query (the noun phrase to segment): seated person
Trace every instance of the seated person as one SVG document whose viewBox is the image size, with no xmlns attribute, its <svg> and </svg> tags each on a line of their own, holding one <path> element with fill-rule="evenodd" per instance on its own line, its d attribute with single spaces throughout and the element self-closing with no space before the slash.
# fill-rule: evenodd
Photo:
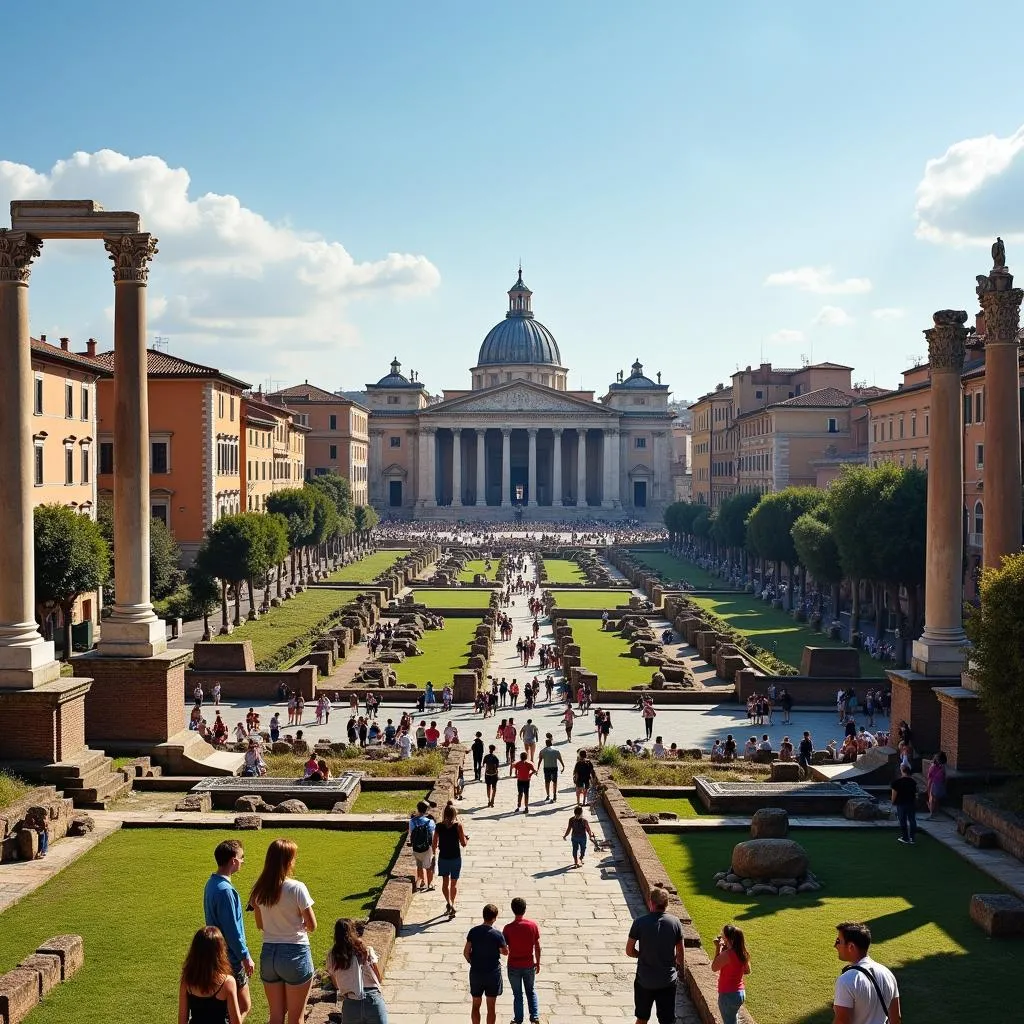
<svg viewBox="0 0 1024 1024">
<path fill-rule="evenodd" d="M 319 762 L 315 754 L 311 753 L 304 767 L 304 781 L 321 781 L 322 777 L 320 770 Z"/>
<path fill-rule="evenodd" d="M 242 722 L 237 722 L 234 731 L 235 741 L 240 743 L 245 742 L 248 737 L 245 727 Z"/>
<path fill-rule="evenodd" d="M 737 759 L 737 745 L 731 734 L 728 734 L 724 745 L 723 760 L 730 761 Z"/>
<path fill-rule="evenodd" d="M 755 737 L 750 737 L 744 745 L 743 754 L 744 759 L 748 760 L 752 760 L 757 748 L 757 742 Z"/>
<path fill-rule="evenodd" d="M 667 752 L 667 757 L 671 759 L 676 759 L 681 756 L 681 752 L 676 743 L 672 742 Z"/>
<path fill-rule="evenodd" d="M 368 734 L 367 738 L 369 743 L 375 745 L 380 743 L 381 737 L 381 731 L 376 721 L 372 721 L 368 730 Z"/>
<path fill-rule="evenodd" d="M 858 736 L 858 741 L 863 740 L 864 748 L 869 749 L 877 744 L 877 739 L 875 735 L 868 731 L 865 727 L 861 726 Z"/>
<path fill-rule="evenodd" d="M 262 758 L 260 750 L 255 741 L 250 741 L 245 754 L 243 770 L 242 774 L 249 777 L 256 776 L 264 776 L 267 772 L 267 768 Z"/>
<path fill-rule="evenodd" d="M 389 746 L 394 745 L 397 732 L 397 730 L 390 718 L 384 730 L 384 742 Z"/>
<path fill-rule="evenodd" d="M 318 766 L 318 770 L 322 780 L 326 781 L 331 778 L 330 768 L 324 758 L 318 758 L 317 762 Z"/>
<path fill-rule="evenodd" d="M 772 746 L 768 734 L 763 734 L 762 739 L 757 745 L 757 750 L 763 752 L 772 752 Z"/>
<path fill-rule="evenodd" d="M 857 740 L 852 736 L 846 736 L 839 752 L 840 758 L 845 763 L 852 763 L 856 761 L 857 755 Z"/>
<path fill-rule="evenodd" d="M 197 702 L 192 709 L 190 714 L 189 729 L 194 731 L 198 729 L 199 725 L 202 720 L 202 716 L 201 703 Z"/>
<path fill-rule="evenodd" d="M 783 740 L 780 746 L 779 755 L 779 760 L 784 761 L 793 761 L 794 747 L 788 736 L 783 738 Z"/>
<path fill-rule="evenodd" d="M 712 761 L 720 761 L 724 760 L 724 751 L 725 749 L 722 740 L 718 739 L 714 743 L 712 747 L 710 756 Z"/>
<path fill-rule="evenodd" d="M 657 736 L 654 744 L 652 750 L 653 757 L 657 759 L 664 759 L 666 755 L 666 750 L 661 736 Z"/>
</svg>

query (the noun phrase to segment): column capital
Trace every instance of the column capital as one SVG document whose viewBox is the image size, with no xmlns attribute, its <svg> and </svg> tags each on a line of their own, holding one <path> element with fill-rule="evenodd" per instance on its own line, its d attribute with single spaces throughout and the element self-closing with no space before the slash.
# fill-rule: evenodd
<svg viewBox="0 0 1024 1024">
<path fill-rule="evenodd" d="M 509 438 L 513 428 L 508 426 L 503 426 L 500 428 L 503 438 Z"/>
<path fill-rule="evenodd" d="M 1020 325 L 1020 308 L 1024 294 L 1024 290 L 1019 288 L 991 289 L 982 290 L 981 282 L 989 282 L 991 278 L 979 277 L 979 300 L 985 316 L 985 345 L 1006 344 L 1015 346 L 1019 344 L 1018 334 Z"/>
<path fill-rule="evenodd" d="M 559 426 L 554 426 L 550 428 L 556 437 L 560 437 L 562 435 L 564 427 Z"/>
<path fill-rule="evenodd" d="M 934 327 L 923 331 L 928 343 L 929 359 L 933 371 L 961 373 L 963 368 L 966 342 L 969 332 L 965 325 L 967 318 L 966 310 L 940 310 L 933 314 Z"/>
<path fill-rule="evenodd" d="M 42 241 L 29 233 L 0 228 L 0 282 L 27 283 L 31 272 L 31 262 L 41 254 Z"/>
<path fill-rule="evenodd" d="M 146 284 L 148 280 L 149 263 L 157 253 L 157 239 L 147 232 L 142 232 L 103 237 L 103 242 L 112 263 L 115 284 L 126 282 Z"/>
<path fill-rule="evenodd" d="M 438 428 L 432 425 L 430 426 L 421 426 L 419 429 L 421 434 L 427 436 L 432 436 L 436 435 Z"/>
<path fill-rule="evenodd" d="M 527 432 L 529 436 L 535 438 L 538 432 L 539 428 L 537 427 L 528 427 Z"/>
</svg>

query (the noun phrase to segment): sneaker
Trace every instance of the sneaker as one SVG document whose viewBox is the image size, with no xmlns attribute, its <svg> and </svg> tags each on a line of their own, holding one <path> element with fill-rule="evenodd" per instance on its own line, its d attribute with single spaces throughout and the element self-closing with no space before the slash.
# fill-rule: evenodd
<svg viewBox="0 0 1024 1024">
<path fill-rule="evenodd" d="M 915 841 L 914 839 L 910 839 L 909 842 L 910 845 L 915 845 Z"/>
<path fill-rule="evenodd" d="M 910 841 L 902 837 L 898 837 L 896 841 L 902 844 L 908 844 Z"/>
<path fill-rule="evenodd" d="M 447 915 L 450 915 L 452 908 L 450 903 L 446 903 L 445 911 L 443 912 Z"/>
</svg>

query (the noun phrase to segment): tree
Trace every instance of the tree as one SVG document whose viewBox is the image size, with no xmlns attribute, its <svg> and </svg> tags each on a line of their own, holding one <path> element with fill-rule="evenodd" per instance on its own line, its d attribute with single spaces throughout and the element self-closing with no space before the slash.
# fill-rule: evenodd
<svg viewBox="0 0 1024 1024">
<path fill-rule="evenodd" d="M 821 503 L 825 493 L 812 487 L 790 487 L 778 492 L 764 495 L 747 518 L 747 535 L 749 543 L 760 556 L 774 563 L 776 584 L 781 580 L 781 565 L 786 564 L 789 577 L 788 606 L 791 611 L 793 606 L 794 570 L 800 561 L 792 536 L 792 528 L 798 518 Z"/>
<path fill-rule="evenodd" d="M 186 608 L 184 610 L 187 617 L 202 617 L 204 626 L 202 640 L 207 641 L 211 639 L 209 616 L 219 603 L 221 594 L 216 578 L 205 571 L 198 560 L 186 571 L 186 583 L 188 591 Z"/>
<path fill-rule="evenodd" d="M 329 497 L 337 510 L 338 518 L 336 527 L 328 539 L 334 541 L 340 541 L 356 529 L 354 516 L 355 510 L 351 487 L 348 480 L 335 472 L 314 476 L 306 485 L 321 491 Z M 338 551 L 338 544 L 334 544 L 334 550 Z"/>
<path fill-rule="evenodd" d="M 828 507 L 824 503 L 811 511 L 803 514 L 795 522 L 791 531 L 798 558 L 819 586 L 818 614 L 821 614 L 821 587 L 826 585 L 832 587 L 834 615 L 839 616 L 839 588 L 843 578 L 843 571 L 837 546 L 828 521 Z"/>
<path fill-rule="evenodd" d="M 221 581 L 222 595 L 222 633 L 227 633 L 227 586 L 235 587 L 235 608 L 234 625 L 240 625 L 240 594 L 242 582 L 250 580 L 268 567 L 264 523 L 265 517 L 259 513 L 242 513 L 223 517 L 212 526 L 197 555 L 197 561 L 201 570 Z"/>
<path fill-rule="evenodd" d="M 270 608 L 270 579 L 269 568 L 278 567 L 277 579 L 278 597 L 280 597 L 281 579 L 280 567 L 287 557 L 289 548 L 287 521 L 278 513 L 264 513 L 262 517 L 264 521 L 264 542 L 266 546 L 265 560 L 266 564 L 264 594 L 261 610 L 265 612 Z"/>
<path fill-rule="evenodd" d="M 288 488 L 272 493 L 267 497 L 266 508 L 268 512 L 282 515 L 286 521 L 289 548 L 291 553 L 291 582 L 294 587 L 296 580 L 296 555 L 306 543 L 314 528 L 313 513 L 313 488 Z"/>
<path fill-rule="evenodd" d="M 66 506 L 51 504 L 34 508 L 34 563 L 36 599 L 41 619 L 55 606 L 61 610 L 63 621 L 63 650 L 65 660 L 69 660 L 72 652 L 72 613 L 75 602 L 80 595 L 97 590 L 104 585 L 109 575 L 110 565 L 109 549 L 98 523 Z"/>
<path fill-rule="evenodd" d="M 374 529 L 380 520 L 379 515 L 374 507 L 370 505 L 363 505 L 355 507 L 354 515 L 355 528 L 365 535 Z"/>
<path fill-rule="evenodd" d="M 313 505 L 312 528 L 305 540 L 305 548 L 316 547 L 318 552 L 317 561 L 320 562 L 320 547 L 337 534 L 341 519 L 337 507 L 327 492 L 318 488 L 310 488 Z M 307 572 L 310 567 L 307 552 Z"/>
<path fill-rule="evenodd" d="M 742 492 L 723 500 L 716 511 L 713 523 L 713 534 L 720 545 L 739 559 L 747 548 L 747 533 L 746 520 L 760 500 L 761 496 L 758 492 Z"/>
<path fill-rule="evenodd" d="M 181 554 L 180 549 L 171 532 L 162 520 L 152 519 L 150 525 L 150 565 L 151 597 L 158 600 L 168 596 L 181 586 L 183 574 L 180 568 Z M 112 571 L 114 567 L 114 515 L 113 502 L 110 497 L 101 497 L 97 504 L 97 523 L 110 551 Z M 116 586 L 116 579 L 111 575 L 107 585 L 108 592 L 107 597 L 112 599 Z"/>
</svg>

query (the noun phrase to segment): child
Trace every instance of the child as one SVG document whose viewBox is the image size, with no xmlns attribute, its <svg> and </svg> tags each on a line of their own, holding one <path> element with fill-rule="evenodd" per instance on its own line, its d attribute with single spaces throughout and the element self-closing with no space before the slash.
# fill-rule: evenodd
<svg viewBox="0 0 1024 1024">
<path fill-rule="evenodd" d="M 38 808 L 31 808 L 25 819 L 24 827 L 38 833 L 38 851 L 36 859 L 42 859 L 46 857 L 48 849 L 49 837 L 48 817 L 44 809 Z"/>
<path fill-rule="evenodd" d="M 588 837 L 593 837 L 589 823 L 583 816 L 583 807 L 579 805 L 573 810 L 573 815 L 570 819 L 563 837 L 565 839 L 572 835 L 572 848 L 574 863 L 574 867 L 579 868 L 583 863 L 585 857 Z"/>
<path fill-rule="evenodd" d="M 460 765 L 457 778 L 454 789 L 454 797 L 458 800 L 462 800 L 465 781 L 464 776 L 464 768 Z"/>
</svg>

